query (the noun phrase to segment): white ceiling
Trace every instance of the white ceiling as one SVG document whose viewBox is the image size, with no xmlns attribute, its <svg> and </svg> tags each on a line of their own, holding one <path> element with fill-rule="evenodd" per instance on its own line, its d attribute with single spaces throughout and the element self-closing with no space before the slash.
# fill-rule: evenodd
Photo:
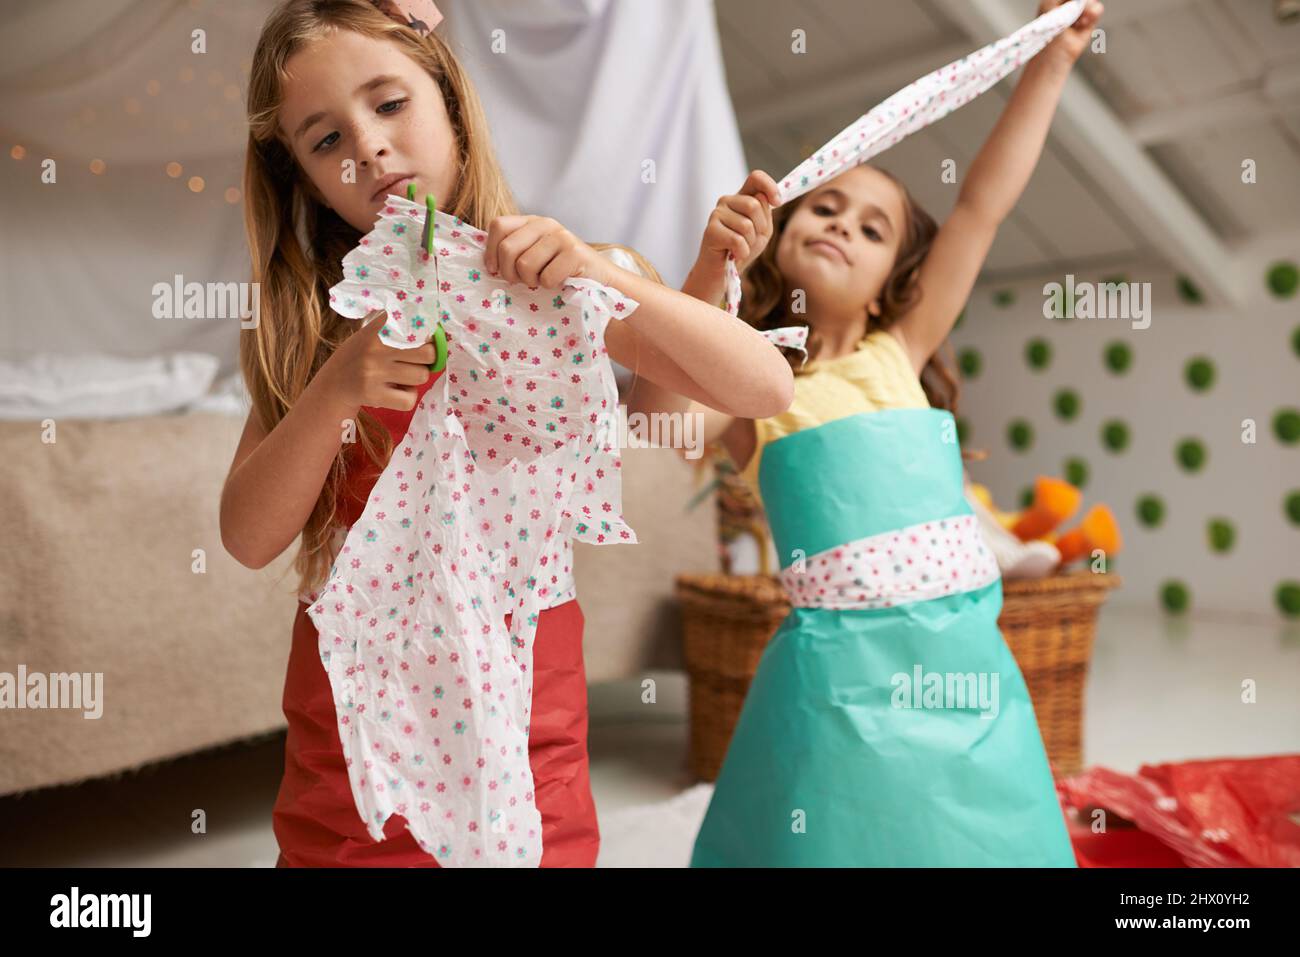
<svg viewBox="0 0 1300 957">
<path fill-rule="evenodd" d="M 1300 232 L 1300 22 L 1282 25 L 1273 16 L 1273 0 L 1111 0 L 1100 24 L 1106 30 L 1106 53 L 1085 53 L 1061 103 L 1043 157 L 1022 200 L 1000 231 L 983 278 L 998 280 L 1063 269 L 1120 269 L 1134 261 L 1159 261 L 1186 272 L 1218 298 L 1239 300 L 1237 251 L 1245 241 Z M 1035 0 L 719 0 L 717 11 L 728 78 L 750 164 L 779 178 L 848 123 L 902 86 L 1034 18 Z M 1018 78 L 1014 76 L 987 94 L 872 161 L 902 177 L 919 201 L 942 222 L 960 187 L 940 182 L 940 161 L 955 158 L 959 173 L 968 167 Z M 791 32 L 798 27 L 807 33 L 807 53 L 798 56 L 791 51 Z M 1242 184 L 1244 159 L 1256 161 L 1258 183 Z"/>
</svg>

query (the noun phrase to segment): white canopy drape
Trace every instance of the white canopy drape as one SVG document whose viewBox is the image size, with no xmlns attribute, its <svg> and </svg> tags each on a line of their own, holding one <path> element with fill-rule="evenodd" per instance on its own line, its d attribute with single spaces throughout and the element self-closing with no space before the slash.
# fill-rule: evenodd
<svg viewBox="0 0 1300 957">
<path fill-rule="evenodd" d="M 0 348 L 14 360 L 45 352 L 147 356 L 186 350 L 218 354 L 224 372 L 234 371 L 238 320 L 158 320 L 152 316 L 153 287 L 180 274 L 186 282 L 245 282 L 249 277 L 240 192 L 246 133 L 244 110 L 248 63 L 271 0 L 44 0 L 8 5 L 0 45 L 0 132 L 5 142 L 0 181 L 3 239 L 0 273 L 8 306 Z M 716 196 L 739 187 L 746 171 L 724 80 L 710 0 L 473 2 L 444 1 L 444 31 L 463 52 L 486 104 L 498 152 L 524 210 L 553 216 L 585 239 L 629 244 L 646 255 L 672 283 L 683 279 Z M 492 29 L 505 30 L 506 55 L 491 54 Z M 55 182 L 42 183 L 44 161 L 54 160 Z M 204 30 L 205 52 L 194 52 L 194 30 Z M 646 160 L 654 161 L 654 182 L 642 182 Z"/>
</svg>

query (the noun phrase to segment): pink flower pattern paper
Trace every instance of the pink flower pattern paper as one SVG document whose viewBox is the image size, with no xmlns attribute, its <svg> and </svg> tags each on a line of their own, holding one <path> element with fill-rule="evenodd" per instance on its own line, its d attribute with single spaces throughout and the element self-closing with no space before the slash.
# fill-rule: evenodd
<svg viewBox="0 0 1300 957">
<path fill-rule="evenodd" d="M 1086 0 L 1070 0 L 1008 35 L 919 79 L 894 94 L 848 126 L 778 182 L 781 206 L 895 145 L 905 137 L 933 123 L 987 91 L 1037 53 L 1081 15 Z M 733 260 L 728 259 L 725 307 L 732 316 L 737 314 L 741 297 L 741 280 Z"/>
<path fill-rule="evenodd" d="M 922 523 L 861 538 L 808 557 L 784 569 L 779 576 L 792 606 L 831 609 L 871 609 L 896 606 L 976 590 L 997 581 L 1000 573 L 991 549 L 987 547 L 974 515 L 961 515 Z"/>
<path fill-rule="evenodd" d="M 422 345 L 441 321 L 449 342 L 446 372 L 425 395 L 347 538 L 309 615 L 318 629 L 322 662 L 330 678 L 353 797 L 372 837 L 382 841 L 384 821 L 395 812 L 405 817 L 418 844 L 445 866 L 537 866 L 541 856 L 541 827 L 528 759 L 532 645 L 540 610 L 563 596 L 568 584 L 557 565 L 567 538 L 595 544 L 636 543 L 635 534 L 621 516 L 620 459 L 606 421 L 616 413 L 617 390 L 603 340 L 607 322 L 631 314 L 638 303 L 588 279 L 572 279 L 558 292 L 513 285 L 489 274 L 483 264 L 484 233 L 445 213 L 437 213 L 432 258 L 419 245 L 425 207 L 390 195 L 376 226 L 344 260 L 344 280 L 331 290 L 331 306 L 342 315 L 359 319 L 380 308 L 389 314 L 380 335 L 396 348 Z"/>
<path fill-rule="evenodd" d="M 760 333 L 770 342 L 779 347 L 794 349 L 803 354 L 802 364 L 807 362 L 808 354 L 806 343 L 810 330 L 808 326 L 788 326 L 764 331 Z M 728 263 L 728 269 L 734 271 L 734 265 L 729 258 Z M 733 310 L 732 315 L 736 314 Z"/>
</svg>

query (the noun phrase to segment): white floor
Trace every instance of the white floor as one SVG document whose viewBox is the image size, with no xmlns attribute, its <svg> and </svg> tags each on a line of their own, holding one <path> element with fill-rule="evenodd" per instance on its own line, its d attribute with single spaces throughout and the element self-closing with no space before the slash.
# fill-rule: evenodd
<svg viewBox="0 0 1300 957">
<path fill-rule="evenodd" d="M 1088 762 L 1132 773 L 1142 764 L 1186 759 L 1300 752 L 1300 625 L 1211 618 L 1171 620 L 1121 606 L 1107 606 L 1102 612 L 1089 687 L 1085 732 Z M 282 770 L 282 734 L 157 765 L 120 778 L 0 799 L 0 866 L 273 866 L 277 852 L 269 816 Z M 678 674 L 657 674 L 657 704 L 642 704 L 640 680 L 592 688 L 590 745 L 593 787 L 601 819 L 602 845 L 598 867 L 685 866 L 712 788 L 693 782 L 686 768 L 685 680 Z M 191 832 L 194 809 L 206 812 L 206 833 Z M 1243 702 L 1243 682 L 1255 682 L 1255 703 Z"/>
</svg>

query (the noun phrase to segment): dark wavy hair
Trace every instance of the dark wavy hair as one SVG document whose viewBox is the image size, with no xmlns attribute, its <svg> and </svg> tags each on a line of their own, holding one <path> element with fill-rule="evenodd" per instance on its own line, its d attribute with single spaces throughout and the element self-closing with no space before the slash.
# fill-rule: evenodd
<svg viewBox="0 0 1300 957">
<path fill-rule="evenodd" d="M 764 250 L 749 266 L 742 277 L 742 296 L 739 314 L 742 319 L 761 331 L 791 325 L 809 327 L 808 346 L 809 361 L 816 358 L 824 343 L 805 317 L 790 313 L 791 291 L 776 264 L 776 252 L 786 224 L 807 196 L 774 209 L 773 214 L 773 236 Z M 902 182 L 886 170 L 872 166 L 897 186 L 903 199 L 906 220 L 897 257 L 881 293 L 881 316 L 869 318 L 868 332 L 890 327 L 919 301 L 922 291 L 917 284 L 918 273 L 938 231 L 938 223 L 915 200 Z M 920 376 L 921 385 L 930 405 L 956 414 L 960 389 L 958 381 L 936 352 L 928 361 Z M 800 354 L 793 349 L 783 349 L 796 375 L 800 374 Z"/>
</svg>

